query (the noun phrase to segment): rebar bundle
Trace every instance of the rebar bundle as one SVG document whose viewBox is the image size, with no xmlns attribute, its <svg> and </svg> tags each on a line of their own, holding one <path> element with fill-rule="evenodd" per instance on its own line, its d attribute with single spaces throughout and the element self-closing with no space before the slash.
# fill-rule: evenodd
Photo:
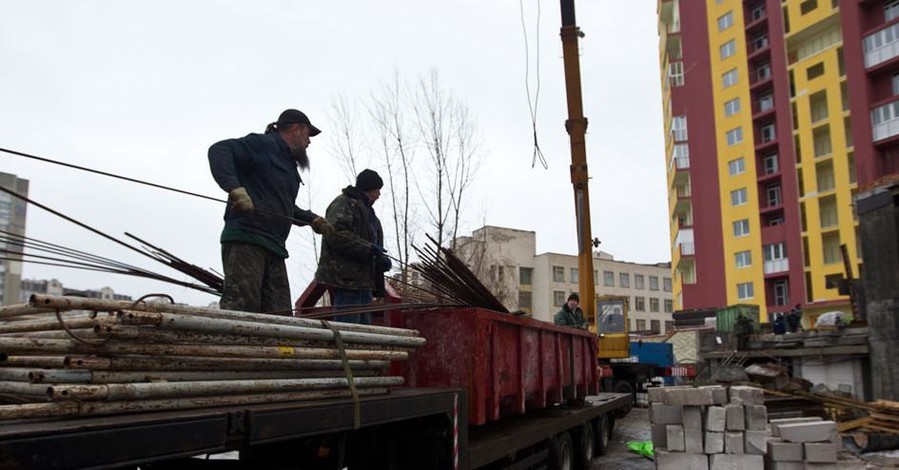
<svg viewBox="0 0 899 470">
<path fill-rule="evenodd" d="M 414 330 L 186 306 L 157 302 L 123 302 L 71 297 L 35 295 L 27 305 L 0 307 L 0 404 L 0 420 L 38 417 L 103 415 L 227 405 L 341 397 L 352 397 L 357 403 L 360 396 L 388 393 L 391 387 L 402 385 L 404 378 L 383 375 L 392 362 L 406 360 L 411 352 L 426 341 Z"/>
<path fill-rule="evenodd" d="M 456 303 L 493 310 L 498 312 L 509 313 L 507 309 L 496 297 L 458 257 L 449 249 L 440 246 L 432 237 L 428 236 L 433 246 L 413 247 L 420 257 L 420 263 L 411 267 L 417 271 L 430 283 L 430 287 L 438 292 L 442 296 Z"/>
</svg>

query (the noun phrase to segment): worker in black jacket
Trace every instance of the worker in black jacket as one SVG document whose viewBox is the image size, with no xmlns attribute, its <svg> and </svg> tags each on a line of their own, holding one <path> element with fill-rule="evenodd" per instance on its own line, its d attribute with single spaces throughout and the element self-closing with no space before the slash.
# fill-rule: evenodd
<svg viewBox="0 0 899 470">
<path fill-rule="evenodd" d="M 268 125 L 265 134 L 250 134 L 242 138 L 224 140 L 211 146 L 208 155 L 212 175 L 220 187 L 228 193 L 228 205 L 224 213 L 225 225 L 221 237 L 224 278 L 224 291 L 219 305 L 224 309 L 291 315 L 291 300 L 285 261 L 288 256 L 285 244 L 292 225 L 310 225 L 317 234 L 333 233 L 333 227 L 323 218 L 310 211 L 297 207 L 295 201 L 302 181 L 298 169 L 308 169 L 309 162 L 306 150 L 312 138 L 320 133 L 304 113 L 294 109 L 289 109 L 281 113 L 277 121 Z"/>
</svg>

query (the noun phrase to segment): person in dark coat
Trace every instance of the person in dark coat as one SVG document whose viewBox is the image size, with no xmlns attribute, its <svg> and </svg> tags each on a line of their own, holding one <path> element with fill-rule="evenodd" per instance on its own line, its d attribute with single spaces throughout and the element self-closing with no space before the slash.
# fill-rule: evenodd
<svg viewBox="0 0 899 470">
<path fill-rule="evenodd" d="M 772 330 L 775 335 L 781 335 L 785 333 L 787 328 L 785 319 L 783 313 L 775 313 L 774 319 L 772 322 Z"/>
<path fill-rule="evenodd" d="M 293 109 L 282 112 L 277 121 L 268 125 L 265 134 L 250 134 L 245 137 L 220 141 L 209 147 L 208 157 L 211 173 L 220 187 L 228 193 L 228 203 L 224 215 L 225 225 L 220 237 L 224 278 L 223 293 L 219 304 L 222 309 L 291 315 L 292 305 L 285 261 L 289 254 L 284 246 L 292 225 L 310 225 L 315 232 L 323 234 L 334 230 L 326 220 L 311 211 L 297 207 L 295 201 L 302 181 L 298 169 L 307 169 L 309 164 L 306 150 L 312 138 L 320 133 L 303 112 Z"/>
<path fill-rule="evenodd" d="M 561 310 L 554 315 L 554 324 L 562 326 L 569 326 L 581 329 L 587 329 L 588 323 L 584 317 L 583 311 L 579 306 L 579 295 L 576 293 L 571 293 L 568 298 L 567 302 L 563 305 Z"/>
<path fill-rule="evenodd" d="M 319 264 L 315 277 L 318 283 L 331 287 L 335 306 L 357 306 L 371 303 L 374 297 L 384 297 L 384 273 L 391 269 L 392 264 L 383 247 L 384 243 L 382 226 L 372 207 L 379 197 L 383 181 L 376 171 L 365 169 L 357 175 L 355 185 L 344 188 L 327 208 L 326 218 L 335 228 L 335 232 L 324 236 Z M 336 321 L 370 324 L 370 313 L 359 315 L 336 316 Z"/>
<path fill-rule="evenodd" d="M 794 333 L 802 331 L 801 321 L 802 315 L 802 309 L 800 304 L 796 304 L 794 308 L 790 311 L 787 317 L 787 323 L 788 329 L 790 333 Z"/>
</svg>

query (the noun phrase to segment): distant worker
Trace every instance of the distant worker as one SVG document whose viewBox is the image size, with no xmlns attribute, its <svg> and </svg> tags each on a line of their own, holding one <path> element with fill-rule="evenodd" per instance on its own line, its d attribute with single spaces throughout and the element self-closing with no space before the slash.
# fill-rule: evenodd
<svg viewBox="0 0 899 470">
<path fill-rule="evenodd" d="M 371 303 L 374 297 L 385 296 L 384 273 L 391 269 L 392 264 L 386 254 L 381 223 L 375 213 L 373 205 L 378 199 L 384 181 L 374 170 L 366 169 L 357 175 L 355 185 L 345 187 L 327 208 L 326 218 L 335 229 L 334 233 L 325 235 L 323 239 L 319 264 L 315 277 L 318 283 L 331 287 L 335 306 L 358 306 Z M 370 313 L 334 317 L 336 321 L 371 324 Z"/>
<path fill-rule="evenodd" d="M 783 313 L 775 313 L 774 318 L 772 322 L 772 328 L 774 335 L 780 335 L 785 334 L 787 329 L 786 320 Z"/>
<path fill-rule="evenodd" d="M 744 315 L 740 315 L 736 320 L 734 327 L 734 334 L 736 338 L 738 351 L 744 351 L 749 349 L 749 342 L 750 336 L 753 332 L 753 327 L 752 320 Z"/>
<path fill-rule="evenodd" d="M 789 312 L 786 320 L 789 333 L 794 333 L 802 331 L 801 321 L 802 315 L 802 309 L 800 304 L 796 304 L 794 308 Z"/>
<path fill-rule="evenodd" d="M 222 309 L 290 315 L 292 306 L 285 261 L 288 256 L 285 244 L 292 225 L 310 225 L 317 234 L 333 233 L 333 227 L 323 218 L 308 210 L 301 209 L 294 204 L 302 181 L 298 169 L 308 169 L 309 162 L 306 150 L 312 137 L 320 133 L 304 113 L 294 109 L 289 109 L 281 113 L 277 121 L 268 125 L 264 134 L 252 133 L 243 138 L 229 139 L 213 144 L 208 153 L 210 168 L 215 181 L 228 195 L 228 204 L 224 215 L 225 225 L 221 235 L 224 286 L 220 304 Z"/>
<path fill-rule="evenodd" d="M 556 325 L 569 326 L 581 329 L 587 329 L 588 325 L 582 310 L 579 306 L 579 295 L 576 293 L 571 293 L 568 297 L 567 301 L 559 312 L 554 315 L 554 322 Z"/>
</svg>

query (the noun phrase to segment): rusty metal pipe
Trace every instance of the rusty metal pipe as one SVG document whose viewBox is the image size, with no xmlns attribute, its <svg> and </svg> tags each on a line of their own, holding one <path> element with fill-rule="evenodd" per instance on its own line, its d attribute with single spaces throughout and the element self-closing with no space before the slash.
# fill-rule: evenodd
<svg viewBox="0 0 899 470">
<path fill-rule="evenodd" d="M 280 338 L 249 336 L 234 334 L 220 334 L 191 331 L 169 330 L 163 330 L 150 326 L 135 326 L 104 323 L 94 326 L 98 337 L 111 338 L 118 340 L 130 340 L 155 343 L 189 343 L 257 346 L 282 346 L 324 348 L 333 347 L 333 342 L 327 341 L 319 341 L 287 340 Z M 345 345 L 347 349 L 361 349 L 412 352 L 414 348 L 397 347 L 382 345 L 367 344 L 363 345 L 350 343 Z M 47 333 L 43 333 L 42 337 L 52 337 Z"/>
<path fill-rule="evenodd" d="M 35 367 L 58 368 L 65 367 L 65 362 L 66 356 L 61 355 L 59 356 L 37 356 L 0 354 L 0 367 Z"/>
<path fill-rule="evenodd" d="M 41 307 L 35 307 L 28 303 L 23 304 L 17 304 L 5 306 L 0 306 L 0 319 L 7 320 L 16 319 L 13 317 L 18 317 L 24 315 L 28 315 L 39 314 L 48 312 L 52 312 L 56 309 Z"/>
<path fill-rule="evenodd" d="M 30 305 L 37 308 L 48 308 L 92 310 L 116 312 L 124 310 L 159 313 L 174 313 L 184 315 L 191 315 L 204 317 L 246 321 L 254 321 L 262 323 L 289 325 L 320 329 L 324 328 L 320 321 L 294 317 L 197 307 L 192 307 L 172 304 L 152 302 L 140 302 L 118 301 L 34 294 L 29 301 Z M 349 323 L 333 322 L 334 326 L 341 330 L 385 335 L 404 336 L 418 336 L 418 332 L 414 330 L 368 325 L 362 325 Z"/>
<path fill-rule="evenodd" d="M 138 325 L 153 325 L 161 329 L 198 331 L 211 333 L 230 334 L 237 334 L 307 340 L 334 341 L 334 332 L 328 329 L 278 324 L 269 324 L 250 321 L 234 320 L 159 312 L 122 311 L 117 315 L 121 324 Z M 411 347 L 418 347 L 425 343 L 425 338 L 414 336 L 399 336 L 340 330 L 343 342 Z"/>
<path fill-rule="evenodd" d="M 95 385 L 52 385 L 45 387 L 47 396 L 53 401 L 68 400 L 101 400 L 116 401 L 167 398 L 179 398 L 195 396 L 209 396 L 235 394 L 270 393 L 346 388 L 349 382 L 346 378 L 312 378 L 306 379 L 231 380 L 213 381 L 105 384 Z M 353 379 L 356 388 L 397 386 L 403 384 L 403 377 L 361 377 Z"/>
<path fill-rule="evenodd" d="M 138 370 L 159 371 L 163 370 L 176 371 L 230 370 L 340 370 L 344 366 L 341 360 L 271 359 L 241 358 L 187 357 L 151 357 L 143 356 L 115 357 L 72 356 L 65 359 L 64 368 L 85 368 L 95 370 L 112 370 L 119 371 Z M 381 360 L 350 360 L 349 364 L 352 370 L 382 370 L 390 366 L 390 362 Z"/>
<path fill-rule="evenodd" d="M 55 317 L 51 319 L 29 321 L 7 322 L 0 323 L 0 334 L 5 333 L 19 333 L 45 331 L 60 330 L 64 330 L 63 326 Z M 74 329 L 89 328 L 94 326 L 96 319 L 85 316 L 78 316 L 80 317 L 70 318 L 61 317 L 67 328 Z"/>
<path fill-rule="evenodd" d="M 320 378 L 341 377 L 345 373 L 341 370 L 286 370 L 264 371 L 101 371 L 85 369 L 26 369 L 26 379 L 32 383 L 57 384 L 73 383 L 96 384 L 167 381 L 174 382 L 224 380 Z M 368 377 L 375 376 L 378 372 L 374 370 L 357 370 L 352 373 L 357 377 Z M 4 369 L 0 369 L 1 375 Z"/>
</svg>

